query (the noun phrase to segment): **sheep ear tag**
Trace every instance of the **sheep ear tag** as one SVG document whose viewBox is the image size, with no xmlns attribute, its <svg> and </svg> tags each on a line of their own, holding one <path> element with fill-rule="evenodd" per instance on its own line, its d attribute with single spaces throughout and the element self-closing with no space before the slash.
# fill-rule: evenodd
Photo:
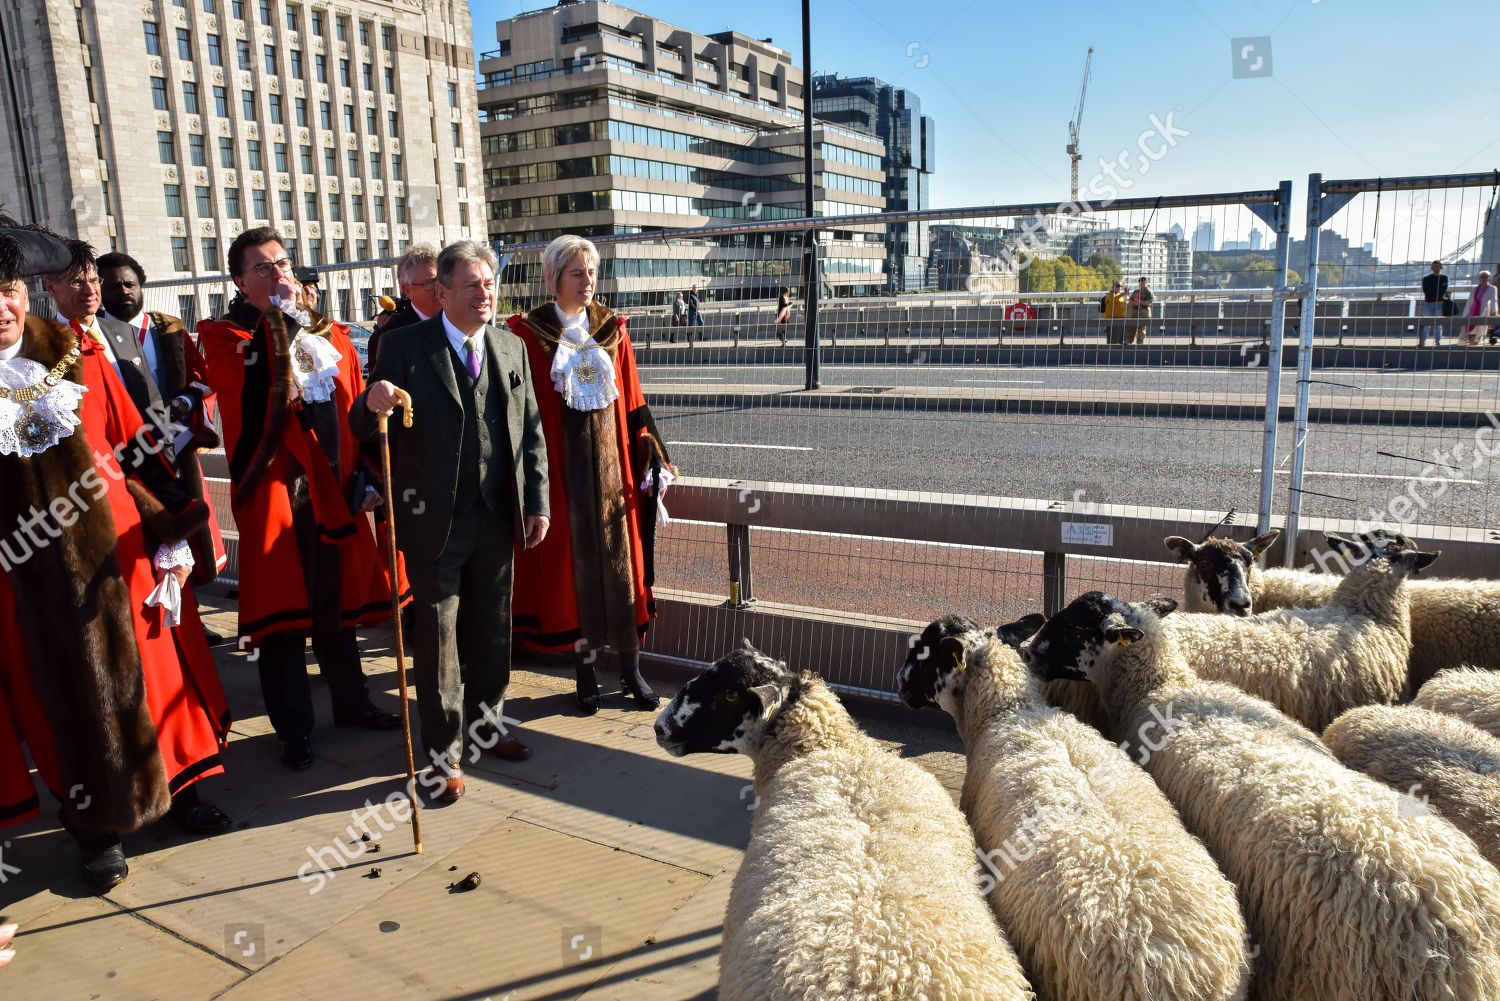
<svg viewBox="0 0 1500 1001">
<path fill-rule="evenodd" d="M 1116 639 L 1116 644 L 1123 648 L 1131 646 L 1131 641 L 1129 637 L 1121 633 Z"/>
<path fill-rule="evenodd" d="M 954 665 L 956 670 L 962 671 L 966 669 L 966 662 L 959 652 L 955 650 L 952 654 Z"/>
</svg>

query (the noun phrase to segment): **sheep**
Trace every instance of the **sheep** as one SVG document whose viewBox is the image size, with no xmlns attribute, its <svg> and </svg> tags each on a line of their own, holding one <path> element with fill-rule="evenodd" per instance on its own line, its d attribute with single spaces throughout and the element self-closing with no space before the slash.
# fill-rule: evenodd
<svg viewBox="0 0 1500 1001">
<path fill-rule="evenodd" d="M 1076 599 L 1022 646 L 1022 658 L 1041 679 L 1086 679 L 1098 685 L 1117 737 L 1124 739 L 1240 890 L 1253 943 L 1259 950 L 1253 996 L 1259 1001 L 1453 1001 L 1500 997 L 1500 875 L 1450 822 L 1432 812 L 1403 810 L 1404 796 L 1342 765 L 1313 734 L 1266 702 L 1235 687 L 1197 677 L 1166 617 L 1177 603 L 1161 596 L 1135 605 L 1094 590 Z"/>
<path fill-rule="evenodd" d="M 1500 740 L 1459 719 L 1415 706 L 1366 706 L 1350 710 L 1335 720 L 1323 734 L 1323 741 L 1345 765 L 1372 776 L 1411 798 L 1411 809 L 1422 809 L 1429 803 L 1471 838 L 1490 863 L 1500 866 Z"/>
<path fill-rule="evenodd" d="M 1198 545 L 1177 535 L 1164 540 L 1167 547 L 1188 562 L 1185 584 L 1185 609 L 1194 612 L 1223 612 L 1234 615 L 1287 607 L 1321 607 L 1330 599 L 1339 582 L 1338 575 L 1285 568 L 1260 568 L 1255 561 L 1280 534 L 1277 529 L 1244 543 L 1213 537 Z M 1465 664 L 1500 671 L 1500 581 L 1439 578 L 1409 583 L 1413 648 L 1409 664 L 1409 684 L 1414 692 L 1441 670 Z M 1361 536 L 1365 540 L 1398 537 L 1379 529 Z"/>
<path fill-rule="evenodd" d="M 1459 718 L 1496 737 L 1500 737 L 1500 674 L 1466 667 L 1461 667 L 1441 672 L 1420 688 L 1414 700 L 1416 705 Z"/>
<path fill-rule="evenodd" d="M 1410 649 L 1408 603 L 1403 583 L 1409 575 L 1431 564 L 1437 555 L 1410 551 L 1402 541 L 1387 540 L 1374 550 L 1350 539 L 1329 535 L 1331 545 L 1364 558 L 1342 579 L 1326 607 L 1279 609 L 1241 618 L 1204 614 L 1179 615 L 1167 622 L 1200 678 L 1231 683 L 1266 700 L 1317 733 L 1348 707 L 1375 703 L 1394 703 L 1407 695 L 1407 666 Z M 1393 558 L 1397 553 L 1412 553 L 1411 559 Z"/>
<path fill-rule="evenodd" d="M 1040 615 L 989 631 L 960 616 L 945 616 L 926 628 L 898 673 L 898 694 L 911 709 L 941 708 L 954 718 L 967 752 L 968 768 L 960 799 L 983 854 L 990 900 L 1040 997 L 1048 1001 L 1166 1001 L 1170 999 L 1243 999 L 1250 983 L 1245 924 L 1233 887 L 1147 774 L 1095 730 L 1060 709 L 1046 706 L 1013 647 L 1041 626 Z"/>
<path fill-rule="evenodd" d="M 972 834 L 948 792 L 924 769 L 887 751 L 860 730 L 824 682 L 756 651 L 748 642 L 687 683 L 662 711 L 655 724 L 658 744 L 674 757 L 696 752 L 743 753 L 752 758 L 756 802 L 748 848 L 733 883 L 724 920 L 719 995 L 721 1001 L 820 1001 L 831 998 L 1014 1001 L 1034 998 L 1014 951 L 999 929 L 973 874 L 976 852 Z"/>
</svg>

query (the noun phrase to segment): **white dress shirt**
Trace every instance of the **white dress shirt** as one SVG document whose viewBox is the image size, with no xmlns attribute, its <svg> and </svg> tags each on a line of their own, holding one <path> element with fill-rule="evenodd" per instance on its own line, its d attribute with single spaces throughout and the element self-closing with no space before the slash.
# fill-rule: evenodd
<svg viewBox="0 0 1500 1001">
<path fill-rule="evenodd" d="M 472 338 L 460 331 L 451 321 L 444 312 L 442 316 L 443 325 L 449 343 L 461 363 L 467 367 L 467 342 L 472 341 L 476 350 L 480 353 L 481 363 L 483 363 L 485 348 L 484 328 L 482 327 Z"/>
<path fill-rule="evenodd" d="M 24 345 L 24 335 L 13 344 L 6 348 L 0 349 L 0 362 L 9 361 L 18 356 Z"/>
<path fill-rule="evenodd" d="M 138 319 L 137 328 L 137 338 L 141 345 L 144 360 L 155 382 L 160 386 L 161 376 L 159 365 L 158 350 L 149 314 L 143 310 Z"/>
<path fill-rule="evenodd" d="M 118 360 L 113 349 L 98 322 L 96 316 L 93 323 L 85 329 L 102 348 L 108 361 L 116 370 L 117 374 L 121 374 Z M 55 318 L 58 323 L 71 327 L 71 321 L 59 313 L 55 313 Z"/>
</svg>

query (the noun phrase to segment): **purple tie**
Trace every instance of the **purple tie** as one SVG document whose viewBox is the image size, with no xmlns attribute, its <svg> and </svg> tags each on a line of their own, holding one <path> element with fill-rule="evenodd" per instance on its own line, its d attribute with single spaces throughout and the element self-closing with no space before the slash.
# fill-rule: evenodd
<svg viewBox="0 0 1500 1001">
<path fill-rule="evenodd" d="M 470 338 L 465 340 L 466 354 L 466 363 L 467 369 L 472 378 L 477 380 L 480 374 L 481 360 L 474 339 Z"/>
</svg>

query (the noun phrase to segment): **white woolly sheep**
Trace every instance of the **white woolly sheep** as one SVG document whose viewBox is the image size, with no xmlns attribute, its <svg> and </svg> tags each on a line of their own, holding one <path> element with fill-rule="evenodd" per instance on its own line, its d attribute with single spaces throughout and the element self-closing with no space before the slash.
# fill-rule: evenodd
<svg viewBox="0 0 1500 1001">
<path fill-rule="evenodd" d="M 898 692 L 910 708 L 939 707 L 953 717 L 965 745 L 968 765 L 960 803 L 983 853 L 990 900 L 1040 997 L 1049 1001 L 1159 1001 L 1163 999 L 1242 999 L 1250 984 L 1245 926 L 1234 888 L 1146 773 L 1095 730 L 1062 710 L 1045 705 L 1012 643 L 1018 643 L 1040 626 L 1041 616 L 989 631 L 960 616 L 947 616 L 928 626 L 898 673 Z"/>
<path fill-rule="evenodd" d="M 1337 575 L 1290 568 L 1261 568 L 1256 561 L 1280 533 L 1277 529 L 1244 543 L 1212 537 L 1199 546 L 1182 537 L 1167 537 L 1165 544 L 1187 562 L 1184 610 L 1242 615 L 1279 608 L 1323 606 L 1330 599 L 1341 578 Z M 1464 664 L 1500 671 L 1500 581 L 1438 578 L 1409 582 L 1412 647 L 1409 665 L 1410 690 L 1416 691 L 1439 671 Z M 1379 529 L 1359 537 L 1367 541 L 1394 537 Z"/>
<path fill-rule="evenodd" d="M 1233 686 L 1201 679 L 1192 671 L 1174 632 L 1161 620 L 1177 603 L 1163 597 L 1132 605 L 1098 591 L 1077 598 L 1022 647 L 1022 657 L 1040 678 L 1086 678 L 1098 685 L 1118 735 L 1127 739 L 1192 831 L 1201 837 L 1240 891 L 1254 945 L 1259 946 L 1254 996 L 1265 1001 L 1473 1001 L 1500 998 L 1500 876 L 1463 833 L 1434 812 L 1402 809 L 1406 797 L 1340 764 L 1312 734 L 1269 704 Z"/>
<path fill-rule="evenodd" d="M 1389 550 L 1372 551 L 1352 540 L 1330 535 L 1330 544 L 1368 556 L 1341 579 L 1327 605 L 1319 608 L 1277 609 L 1242 618 L 1204 614 L 1175 615 L 1165 627 L 1173 631 L 1198 677 L 1230 683 L 1266 700 L 1317 733 L 1342 712 L 1358 705 L 1399 702 L 1407 693 L 1407 667 L 1410 650 L 1410 630 L 1406 578 L 1436 560 L 1436 554 L 1418 553 L 1391 541 Z"/>
<path fill-rule="evenodd" d="M 1033 998 L 1018 960 L 981 895 L 973 872 L 976 856 L 973 836 L 947 791 L 922 767 L 888 752 L 859 729 L 833 693 L 812 674 L 798 675 L 746 644 L 688 682 L 656 719 L 657 742 L 673 756 L 697 752 L 746 753 L 754 762 L 755 809 L 749 845 L 733 883 L 724 921 L 719 994 L 721 1001 L 821 1001 L 832 998 L 944 1001 L 1019 1001 Z"/>
<path fill-rule="evenodd" d="M 1416 705 L 1461 719 L 1500 739 L 1500 673 L 1463 667 L 1443 671 L 1422 686 L 1414 700 Z"/>
<path fill-rule="evenodd" d="M 1367 706 L 1350 710 L 1334 721 L 1323 734 L 1323 741 L 1342 762 L 1412 797 L 1411 809 L 1420 809 L 1429 803 L 1474 841 L 1483 856 L 1500 867 L 1500 740 L 1461 720 L 1415 706 Z"/>
</svg>

